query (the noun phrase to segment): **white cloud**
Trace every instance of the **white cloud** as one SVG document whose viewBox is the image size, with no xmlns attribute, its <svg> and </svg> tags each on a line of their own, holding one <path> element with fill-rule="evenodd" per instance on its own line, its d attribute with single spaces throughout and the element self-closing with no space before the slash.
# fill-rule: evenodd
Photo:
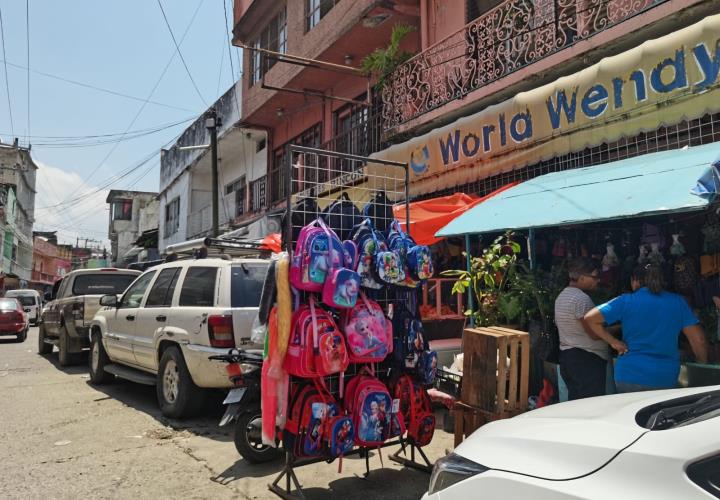
<svg viewBox="0 0 720 500">
<path fill-rule="evenodd" d="M 110 248 L 107 237 L 108 227 L 108 206 L 105 202 L 109 189 L 100 189 L 86 184 L 78 174 L 47 165 L 35 160 L 38 166 L 36 186 L 37 193 L 35 203 L 35 230 L 44 231 L 58 231 L 58 240 L 63 243 L 75 243 L 76 238 L 98 240 L 103 247 Z"/>
</svg>

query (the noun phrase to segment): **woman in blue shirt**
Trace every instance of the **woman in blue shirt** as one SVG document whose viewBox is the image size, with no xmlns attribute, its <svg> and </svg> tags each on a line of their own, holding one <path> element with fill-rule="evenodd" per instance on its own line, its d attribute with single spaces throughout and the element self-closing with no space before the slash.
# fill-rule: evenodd
<svg viewBox="0 0 720 500">
<path fill-rule="evenodd" d="M 611 337 L 604 326 L 619 322 L 622 326 L 623 340 L 628 350 L 618 358 L 615 368 L 615 378 L 618 392 L 630 392 L 671 388 L 677 387 L 680 364 L 678 341 L 680 331 L 687 337 L 696 359 L 702 363 L 707 362 L 707 347 L 704 332 L 683 296 L 664 291 L 662 271 L 659 266 L 648 264 L 636 269 L 631 279 L 632 293 L 622 295 L 589 311 L 584 318 L 589 328 L 606 341 Z"/>
</svg>

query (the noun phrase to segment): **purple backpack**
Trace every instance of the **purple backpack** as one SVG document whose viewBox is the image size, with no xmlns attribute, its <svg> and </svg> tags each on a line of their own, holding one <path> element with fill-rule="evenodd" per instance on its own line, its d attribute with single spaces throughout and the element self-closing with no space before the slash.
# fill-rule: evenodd
<svg viewBox="0 0 720 500">
<path fill-rule="evenodd" d="M 334 269 L 342 267 L 346 259 L 345 252 L 343 245 L 337 236 L 319 217 L 310 224 L 302 228 L 298 237 L 289 272 L 289 279 L 292 286 L 297 289 L 312 292 L 321 292 L 330 272 Z"/>
</svg>

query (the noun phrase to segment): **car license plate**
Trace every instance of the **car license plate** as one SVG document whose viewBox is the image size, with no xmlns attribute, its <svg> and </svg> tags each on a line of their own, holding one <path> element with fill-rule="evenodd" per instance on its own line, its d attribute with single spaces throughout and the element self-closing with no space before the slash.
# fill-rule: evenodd
<svg viewBox="0 0 720 500">
<path fill-rule="evenodd" d="M 226 405 L 240 402 L 245 393 L 248 388 L 235 388 L 231 389 L 223 402 Z"/>
</svg>

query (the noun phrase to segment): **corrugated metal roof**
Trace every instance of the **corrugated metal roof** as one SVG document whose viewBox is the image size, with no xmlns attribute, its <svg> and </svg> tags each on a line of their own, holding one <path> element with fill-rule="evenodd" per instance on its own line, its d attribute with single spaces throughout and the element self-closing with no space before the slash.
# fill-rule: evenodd
<svg viewBox="0 0 720 500">
<path fill-rule="evenodd" d="M 440 237 L 493 232 L 514 229 L 536 228 L 673 212 L 696 210 L 706 207 L 720 189 L 720 176 L 718 172 L 720 152 L 720 143 L 649 154 L 595 166 L 547 174 L 525 182 L 498 195 L 462 214 L 436 233 Z"/>
</svg>

